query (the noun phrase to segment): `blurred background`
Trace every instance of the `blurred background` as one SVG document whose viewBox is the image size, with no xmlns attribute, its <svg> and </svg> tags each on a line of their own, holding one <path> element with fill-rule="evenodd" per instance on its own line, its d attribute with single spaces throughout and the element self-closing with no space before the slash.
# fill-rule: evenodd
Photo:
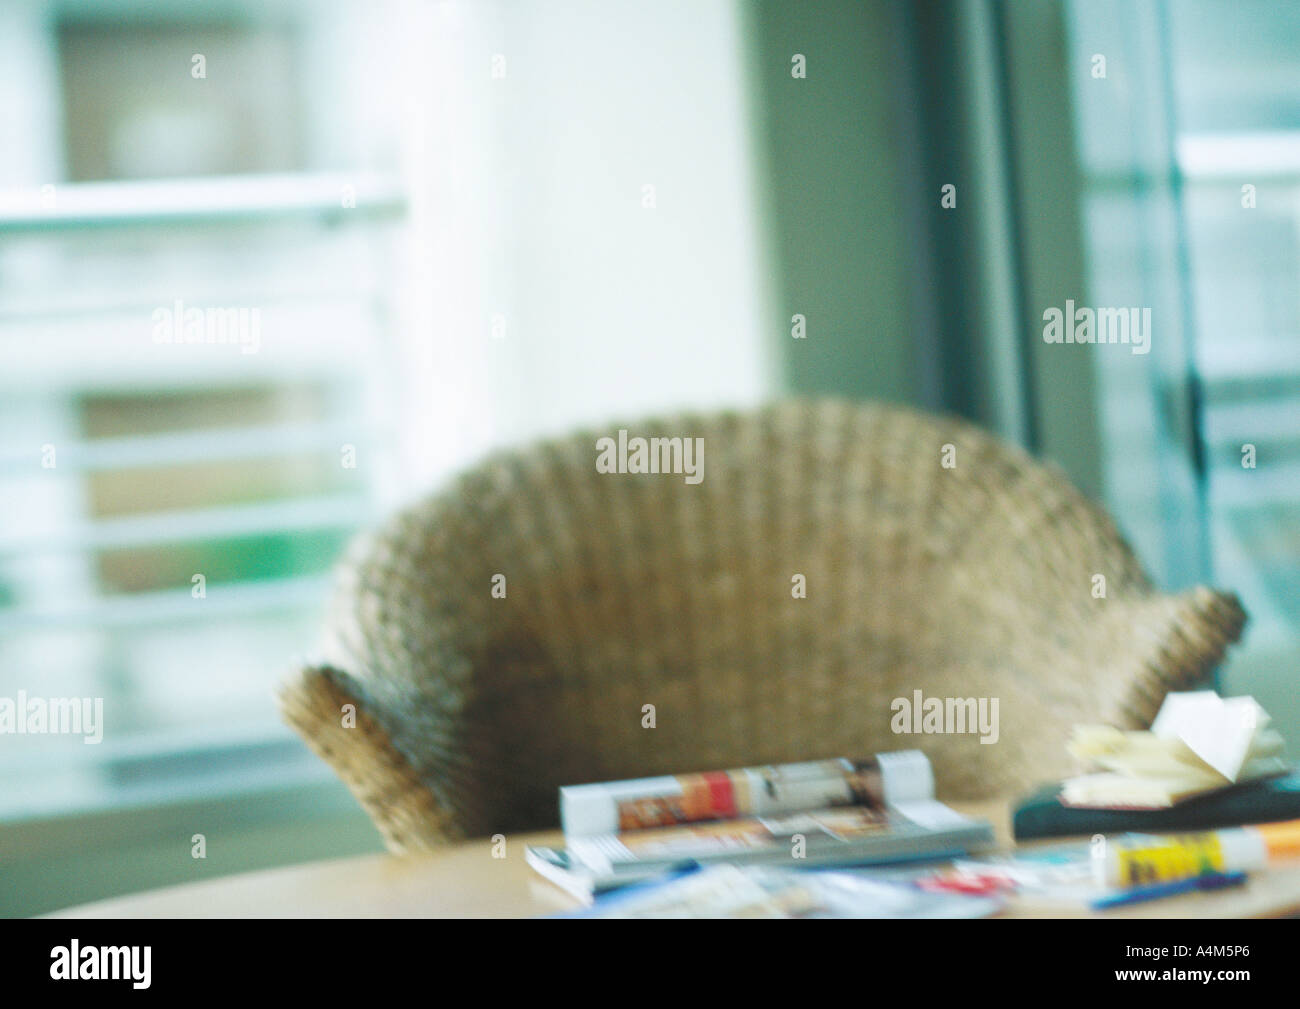
<svg viewBox="0 0 1300 1009">
<path fill-rule="evenodd" d="M 1112 512 L 1158 584 L 1173 590 L 1203 581 L 1238 591 L 1252 620 L 1218 679 L 1222 691 L 1255 694 L 1296 749 L 1300 736 L 1300 152 L 1300 6 L 1263 0 L 823 0 L 465 0 L 211 0 L 8 0 L 0 6 L 0 696 L 104 697 L 106 733 L 99 746 L 68 736 L 0 736 L 0 915 L 19 915 L 200 877 L 382 848 L 377 833 L 340 783 L 277 721 L 271 687 L 318 640 L 330 567 L 348 536 L 500 444 L 675 408 L 743 405 L 791 394 L 881 398 L 963 415 L 1053 461 Z M 1152 309 L 1151 350 L 1044 343 L 1044 310 L 1083 305 Z M 204 834 L 207 858 L 192 858 L 192 835 Z M 184 340 L 192 308 L 205 322 Z"/>
</svg>

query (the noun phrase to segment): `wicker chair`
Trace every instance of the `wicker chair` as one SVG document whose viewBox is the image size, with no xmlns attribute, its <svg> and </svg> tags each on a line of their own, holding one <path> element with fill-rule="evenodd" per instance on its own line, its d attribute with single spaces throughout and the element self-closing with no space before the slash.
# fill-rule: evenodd
<svg viewBox="0 0 1300 1009">
<path fill-rule="evenodd" d="M 1108 517 L 1058 474 L 964 422 L 882 405 L 793 401 L 747 413 L 691 414 L 626 425 L 630 436 L 703 438 L 704 480 L 692 485 L 682 475 L 597 473 L 596 438 L 617 433 L 617 426 L 498 455 L 354 544 L 343 565 L 322 663 L 300 670 L 280 690 L 282 714 L 350 787 L 394 851 L 422 850 L 450 839 L 555 824 L 559 784 L 919 747 L 930 755 L 941 795 L 956 798 L 1006 794 L 1068 771 L 1064 742 L 1072 723 L 1096 720 L 1133 728 L 1148 725 L 1166 692 L 1197 684 L 1239 634 L 1246 618 L 1235 597 L 1200 587 L 1176 596 L 1156 593 Z M 999 739 L 984 745 L 977 734 L 895 734 L 891 701 L 929 696 L 999 699 Z"/>
</svg>

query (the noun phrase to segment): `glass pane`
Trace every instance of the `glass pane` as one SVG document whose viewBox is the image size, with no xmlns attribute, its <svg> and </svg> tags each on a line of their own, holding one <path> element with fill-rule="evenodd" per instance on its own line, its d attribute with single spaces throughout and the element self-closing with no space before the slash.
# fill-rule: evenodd
<svg viewBox="0 0 1300 1009">
<path fill-rule="evenodd" d="M 1166 585 L 1202 579 L 1238 592 L 1251 618 L 1244 639 L 1231 653 L 1221 677 L 1225 692 L 1255 694 L 1293 740 L 1300 737 L 1300 709 L 1295 684 L 1300 662 L 1300 232 L 1300 8 L 1267 0 L 1116 3 L 1102 1 L 1071 4 L 1072 56 L 1086 66 L 1098 54 L 1107 55 L 1107 78 L 1076 76 L 1079 140 L 1086 180 L 1091 296 L 1101 305 L 1151 304 L 1156 321 L 1149 361 L 1103 356 L 1098 368 L 1107 442 L 1109 501 L 1149 565 Z M 1176 530 L 1187 517 L 1200 526 L 1197 550 Z"/>
</svg>

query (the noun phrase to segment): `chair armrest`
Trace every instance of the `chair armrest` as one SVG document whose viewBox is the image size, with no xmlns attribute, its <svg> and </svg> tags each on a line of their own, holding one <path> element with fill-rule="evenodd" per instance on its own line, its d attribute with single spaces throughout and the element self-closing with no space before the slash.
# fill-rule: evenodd
<svg viewBox="0 0 1300 1009">
<path fill-rule="evenodd" d="M 306 666 L 296 671 L 279 687 L 278 698 L 282 716 L 303 738 L 311 749 L 335 770 L 380 830 L 389 849 L 397 854 L 435 849 L 446 841 L 460 838 L 453 819 L 446 814 L 384 725 L 384 712 L 372 701 L 360 683 L 343 671 L 331 666 Z"/>
<path fill-rule="evenodd" d="M 1240 638 L 1247 616 L 1235 594 L 1199 586 L 1178 594 L 1152 596 L 1139 603 L 1125 619 L 1132 624 L 1140 644 L 1141 670 L 1122 707 L 1121 720 L 1130 728 L 1148 728 L 1154 718 L 1167 692 L 1205 688 L 1207 677 L 1222 659 L 1228 647 Z"/>
</svg>

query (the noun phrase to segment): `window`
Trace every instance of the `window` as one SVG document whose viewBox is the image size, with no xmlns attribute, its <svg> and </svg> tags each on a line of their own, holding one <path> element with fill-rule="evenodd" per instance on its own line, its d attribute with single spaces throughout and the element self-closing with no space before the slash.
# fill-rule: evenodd
<svg viewBox="0 0 1300 1009">
<path fill-rule="evenodd" d="M 1109 500 L 1142 554 L 1163 582 L 1178 586 L 1205 579 L 1237 591 L 1252 619 L 1224 674 L 1226 692 L 1253 693 L 1285 726 L 1300 724 L 1291 677 L 1300 662 L 1300 285 L 1300 104 L 1294 86 L 1300 39 L 1300 8 L 1255 0 L 1236 3 L 1184 0 L 1177 3 L 1072 3 L 1072 61 L 1085 69 L 1105 57 L 1105 77 L 1084 70 L 1073 74 L 1079 143 L 1085 175 L 1085 213 L 1092 298 L 1101 306 L 1150 306 L 1154 320 L 1150 355 L 1097 354 Z"/>
<path fill-rule="evenodd" d="M 4 748 L 0 817 L 133 802 L 326 774 L 278 722 L 269 692 L 292 658 L 317 640 L 330 567 L 348 535 L 392 505 L 401 492 L 402 422 L 392 384 L 407 366 L 393 321 L 400 317 L 399 268 L 407 199 L 392 161 L 347 147 L 327 130 L 332 116 L 303 84 L 304 65 L 330 57 L 322 30 L 288 20 L 102 23 L 72 11 L 24 25 L 28 37 L 6 42 L 38 57 L 0 67 L 8 92 L 59 110 L 62 133 L 30 146 L 6 145 L 0 163 L 8 187 L 0 204 L 0 428 L 5 434 L 0 463 L 0 680 L 4 696 L 102 698 L 109 731 L 98 745 L 55 735 Z"/>
</svg>

